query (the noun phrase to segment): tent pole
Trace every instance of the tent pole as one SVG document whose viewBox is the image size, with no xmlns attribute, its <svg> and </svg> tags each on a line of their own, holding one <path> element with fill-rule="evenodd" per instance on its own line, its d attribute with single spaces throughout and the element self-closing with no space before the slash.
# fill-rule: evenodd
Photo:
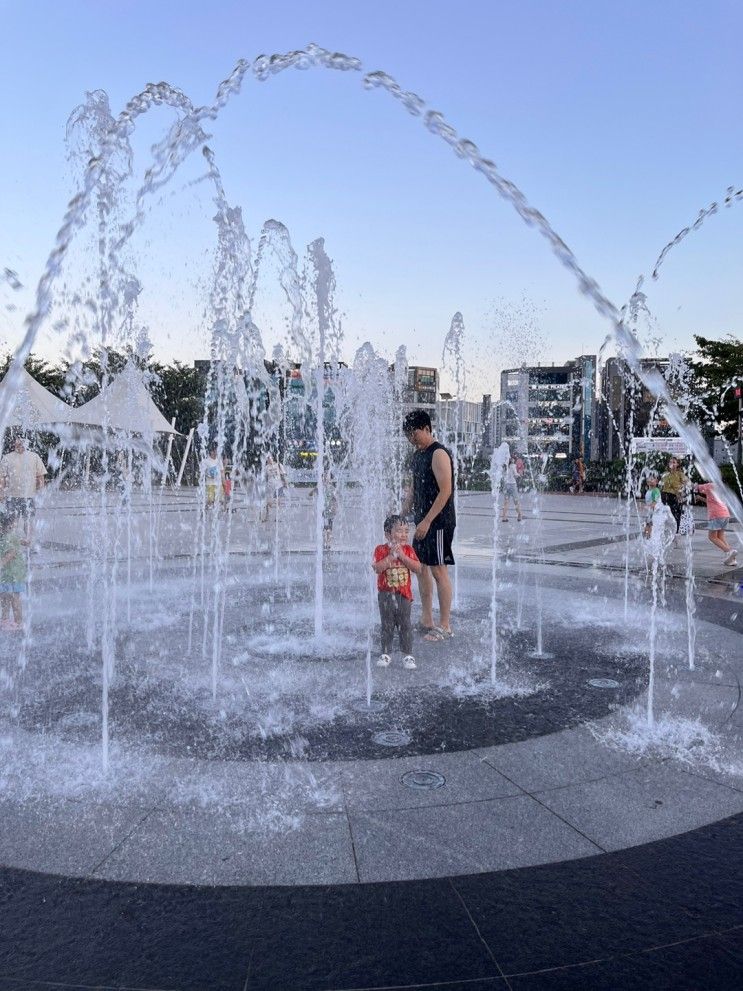
<svg viewBox="0 0 743 991">
<path fill-rule="evenodd" d="M 164 470 L 163 470 L 161 482 L 161 487 L 165 487 L 167 480 L 171 458 L 173 439 L 173 434 L 171 433 L 168 438 L 166 453 Z M 171 421 L 171 427 L 175 430 L 175 415 Z"/>
<path fill-rule="evenodd" d="M 176 487 L 180 487 L 186 463 L 190 450 L 193 438 L 194 428 L 191 428 L 188 435 L 185 450 L 182 459 L 176 482 Z"/>
</svg>

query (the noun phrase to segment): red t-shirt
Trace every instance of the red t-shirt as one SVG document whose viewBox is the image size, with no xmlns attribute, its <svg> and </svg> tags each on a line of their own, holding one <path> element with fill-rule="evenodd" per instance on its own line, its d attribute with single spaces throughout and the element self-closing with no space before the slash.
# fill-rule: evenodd
<svg viewBox="0 0 743 991">
<path fill-rule="evenodd" d="M 412 602 L 413 598 L 411 572 L 403 563 L 398 563 L 393 567 L 379 573 L 377 577 L 377 587 L 379 591 L 397 592 Z M 384 559 L 390 552 L 390 544 L 382 544 L 375 547 L 373 559 L 375 563 Z M 401 549 L 405 555 L 415 561 L 419 560 L 412 546 L 405 544 Z"/>
</svg>

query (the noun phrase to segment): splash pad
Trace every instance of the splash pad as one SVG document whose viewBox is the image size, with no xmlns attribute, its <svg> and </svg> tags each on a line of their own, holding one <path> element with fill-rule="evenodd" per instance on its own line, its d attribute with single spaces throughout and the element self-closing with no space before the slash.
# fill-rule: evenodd
<svg viewBox="0 0 743 991">
<path fill-rule="evenodd" d="M 91 523 L 93 556 L 77 592 L 67 589 L 62 610 L 60 583 L 34 589 L 41 605 L 18 654 L 9 657 L 6 751 L 19 761 L 8 779 L 23 811 L 31 801 L 84 801 L 102 857 L 75 867 L 15 860 L 26 867 L 140 880 L 224 880 L 214 863 L 192 879 L 173 871 L 173 855 L 154 871 L 151 861 L 122 867 L 103 849 L 111 839 L 106 814 L 123 806 L 145 810 L 128 834 L 143 851 L 149 843 L 136 825 L 163 815 L 170 826 L 198 807 L 202 820 L 193 840 L 203 852 L 214 827 L 215 810 L 235 809 L 237 844 L 268 835 L 307 837 L 305 827 L 317 811 L 341 817 L 358 772 L 343 763 L 388 760 L 396 739 L 400 758 L 462 764 L 475 802 L 518 797 L 523 792 L 476 751 L 555 736 L 581 747 L 580 724 L 599 719 L 644 691 L 645 645 L 627 655 L 628 616 L 612 617 L 618 643 L 604 654 L 596 646 L 607 634 L 591 602 L 569 632 L 550 603 L 554 583 L 543 574 L 530 590 L 510 590 L 497 561 L 497 532 L 491 573 L 469 577 L 464 568 L 457 589 L 463 632 L 446 655 L 424 646 L 416 683 L 395 669 L 385 683 L 372 670 L 373 592 L 366 569 L 369 549 L 378 536 L 380 510 L 399 495 L 399 458 L 386 475 L 378 470 L 398 438 L 399 408 L 383 422 L 377 414 L 381 389 L 389 389 L 388 360 L 361 348 L 347 400 L 361 440 L 350 459 L 360 489 L 348 502 L 363 532 L 345 559 L 325 563 L 321 548 L 325 488 L 323 428 L 317 432 L 316 502 L 303 516 L 304 532 L 314 532 L 313 556 L 284 546 L 292 565 L 284 570 L 278 525 L 268 551 L 254 534 L 240 538 L 240 521 L 207 516 L 201 497 L 185 525 L 190 541 L 181 560 L 156 533 L 162 501 L 151 499 L 134 544 L 149 547 L 149 564 L 138 573 L 122 535 L 133 528 L 128 509 L 107 494 L 108 453 Z M 138 117 L 155 106 L 170 105 L 179 118 L 154 151 L 131 216 L 119 216 L 99 241 L 100 284 L 105 286 L 93 343 L 109 344 L 120 319 L 133 329 L 137 295 L 122 258 L 128 240 L 144 219 L 144 206 L 192 152 L 201 151 L 216 201 L 219 254 L 209 301 L 213 366 L 209 386 L 213 396 L 201 439 L 216 435 L 219 450 L 247 446 L 247 431 L 227 436 L 232 393 L 224 371 L 238 366 L 255 389 L 247 402 L 271 387 L 265 376 L 262 337 L 252 318 L 252 292 L 261 257 L 273 253 L 292 318 L 291 345 L 317 378 L 305 404 L 324 423 L 325 365 L 338 362 L 340 332 L 333 300 L 334 276 L 321 239 L 310 245 L 303 271 L 283 225 L 267 222 L 254 259 L 238 208 L 229 205 L 203 125 L 215 119 L 250 71 L 261 81 L 289 67 L 361 71 L 359 61 L 311 46 L 305 51 L 239 63 L 211 106 L 198 108 L 167 83 L 146 88 L 115 120 L 101 104 L 88 119 L 95 146 L 43 277 L 18 359 L 26 357 L 47 314 L 68 248 L 95 208 L 104 227 L 117 196 L 117 157 L 126 159 L 128 137 Z M 670 422 L 681 431 L 712 478 L 718 478 L 696 429 L 685 426 L 663 382 L 639 368 L 637 344 L 618 310 L 601 293 L 545 219 L 472 143 L 384 73 L 365 75 L 366 88 L 384 90 L 471 165 L 539 231 L 613 329 L 631 367 L 666 401 Z M 328 872 L 327 859 L 303 858 L 304 873 L 236 874 L 227 883 L 261 879 L 291 882 L 347 879 Z M 542 842 L 497 866 L 515 866 L 596 852 L 595 846 L 567 841 L 550 853 Z M 508 627 L 513 613 L 540 616 L 536 645 Z M 495 867 L 480 851 L 441 866 L 441 872 Z M 257 436 L 270 446 L 278 427 L 270 416 L 257 416 Z M 36 806 L 42 833 L 54 828 L 59 809 Z M 592 691 L 596 681 L 619 680 L 617 699 Z M 61 760 L 55 786 L 44 772 L 55 752 Z M 115 813 L 115 835 L 134 821 Z M 0 417 L 7 418 L 12 391 L 5 392 Z M 706 820 L 690 814 L 681 829 Z M 460 351 L 451 347 L 459 381 Z M 366 697 L 370 719 L 357 706 Z"/>
</svg>

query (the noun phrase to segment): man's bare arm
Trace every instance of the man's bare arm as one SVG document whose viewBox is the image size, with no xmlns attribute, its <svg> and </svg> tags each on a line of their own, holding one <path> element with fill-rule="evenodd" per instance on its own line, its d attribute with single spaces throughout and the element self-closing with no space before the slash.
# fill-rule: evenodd
<svg viewBox="0 0 743 991">
<path fill-rule="evenodd" d="M 450 456 L 443 450 L 439 449 L 434 452 L 432 463 L 432 468 L 439 490 L 438 494 L 424 520 L 430 525 L 443 509 L 452 494 L 452 483 L 451 474 L 452 470 Z"/>
</svg>

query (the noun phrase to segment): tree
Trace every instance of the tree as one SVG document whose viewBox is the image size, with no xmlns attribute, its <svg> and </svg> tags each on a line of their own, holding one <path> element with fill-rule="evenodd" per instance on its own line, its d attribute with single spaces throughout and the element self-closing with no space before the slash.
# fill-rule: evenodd
<svg viewBox="0 0 743 991">
<path fill-rule="evenodd" d="M 743 386 L 743 342 L 731 335 L 721 340 L 712 340 L 699 335 L 694 335 L 697 346 L 696 359 L 692 364 L 695 375 L 696 389 L 700 402 L 709 412 L 719 431 L 729 441 L 736 441 L 738 434 L 738 400 L 735 395 L 735 386 Z"/>
<path fill-rule="evenodd" d="M 202 420 L 204 412 L 204 383 L 201 372 L 176 360 L 172 365 L 161 365 L 157 363 L 151 363 L 148 368 L 157 378 L 152 390 L 154 399 L 168 421 L 175 417 L 175 428 L 181 433 L 186 434 Z"/>
<path fill-rule="evenodd" d="M 53 365 L 31 353 L 24 362 L 24 366 L 27 372 L 43 386 L 57 396 L 61 396 L 65 378 L 65 373 L 62 368 Z M 0 363 L 0 378 L 4 377 L 8 370 L 13 357 L 9 353 Z"/>
</svg>

